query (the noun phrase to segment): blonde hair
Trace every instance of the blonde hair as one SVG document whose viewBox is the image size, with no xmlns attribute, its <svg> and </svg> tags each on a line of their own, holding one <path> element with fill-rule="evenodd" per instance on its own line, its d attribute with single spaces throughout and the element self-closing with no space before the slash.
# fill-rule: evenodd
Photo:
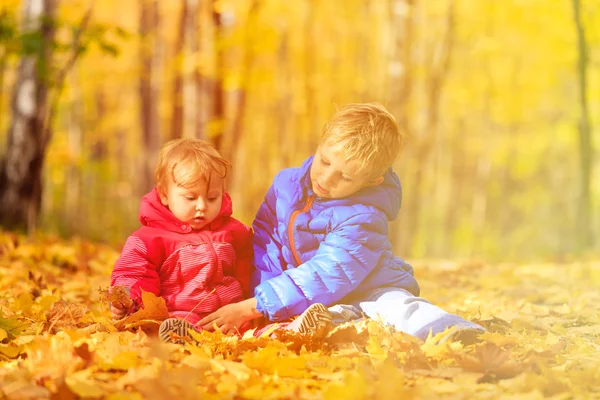
<svg viewBox="0 0 600 400">
<path fill-rule="evenodd" d="M 382 176 L 393 163 L 402 148 L 403 138 L 394 117 L 385 107 L 378 103 L 355 103 L 346 105 L 340 108 L 328 123 L 324 125 L 321 138 L 321 144 L 327 142 L 333 145 L 342 144 L 341 152 L 346 161 L 355 160 L 359 162 L 359 172 L 368 172 L 369 180 Z"/>
<path fill-rule="evenodd" d="M 161 148 L 155 170 L 155 182 L 159 193 L 164 194 L 170 178 L 176 184 L 186 188 L 191 188 L 201 182 L 204 182 L 209 185 L 213 174 L 217 174 L 220 178 L 225 179 L 230 165 L 217 151 L 211 143 L 197 139 L 184 138 L 172 140 L 164 144 Z"/>
</svg>

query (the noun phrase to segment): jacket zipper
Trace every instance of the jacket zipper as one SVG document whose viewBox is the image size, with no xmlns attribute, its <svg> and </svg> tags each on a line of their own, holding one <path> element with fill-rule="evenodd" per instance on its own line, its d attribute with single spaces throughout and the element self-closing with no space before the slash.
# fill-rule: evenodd
<svg viewBox="0 0 600 400">
<path fill-rule="evenodd" d="M 312 195 L 308 197 L 306 202 L 303 208 L 298 210 L 293 211 L 290 217 L 288 229 L 288 236 L 290 244 L 290 249 L 298 267 L 302 262 L 300 258 L 295 247 L 295 241 L 293 233 L 294 223 L 295 220 L 300 213 L 307 212 L 311 207 L 316 196 Z M 283 269 L 284 270 L 288 269 L 284 264 Z"/>
</svg>

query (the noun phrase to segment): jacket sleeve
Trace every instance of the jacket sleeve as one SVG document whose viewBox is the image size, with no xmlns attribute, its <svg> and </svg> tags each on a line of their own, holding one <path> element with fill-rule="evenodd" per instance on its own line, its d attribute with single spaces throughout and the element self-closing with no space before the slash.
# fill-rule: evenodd
<svg viewBox="0 0 600 400">
<path fill-rule="evenodd" d="M 283 269 L 284 261 L 282 253 L 282 242 L 279 236 L 277 226 L 276 203 L 276 194 L 273 186 L 271 186 L 268 191 L 256 215 L 253 225 L 254 236 L 253 237 L 254 261 L 255 270 L 252 275 L 251 284 L 251 292 L 263 282 L 275 276 L 280 275 Z"/>
<path fill-rule="evenodd" d="M 131 297 L 137 304 L 141 304 L 141 290 L 151 292 L 157 296 L 160 296 L 160 282 L 158 274 L 158 267 L 149 260 L 146 243 L 136 236 L 130 236 L 126 242 L 120 256 L 116 262 L 111 275 L 111 287 L 118 286 L 129 288 Z"/>
<path fill-rule="evenodd" d="M 331 229 L 319 247 L 314 257 L 297 267 L 286 270 L 278 276 L 265 281 L 256 287 L 257 309 L 273 321 L 280 321 L 302 313 L 310 304 L 321 303 L 328 306 L 338 301 L 357 287 L 378 264 L 383 253 L 391 250 L 387 236 L 388 232 L 388 222 L 383 214 L 358 212 L 349 207 L 353 212 L 338 216 L 337 221 L 332 220 Z"/>
<path fill-rule="evenodd" d="M 245 298 L 250 297 L 250 280 L 253 268 L 252 229 L 238 221 L 236 221 L 238 224 L 233 244 L 236 255 L 236 259 L 235 268 L 232 275 L 238 280 L 243 290 Z"/>
</svg>

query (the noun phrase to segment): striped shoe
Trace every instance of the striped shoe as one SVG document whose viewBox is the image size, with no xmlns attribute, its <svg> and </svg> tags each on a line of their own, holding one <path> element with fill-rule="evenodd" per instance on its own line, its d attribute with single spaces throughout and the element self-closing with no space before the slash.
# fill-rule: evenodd
<svg viewBox="0 0 600 400">
<path fill-rule="evenodd" d="M 333 327 L 331 314 L 323 304 L 315 303 L 310 306 L 299 316 L 286 327 L 286 330 L 289 330 L 301 333 L 318 339 L 323 338 L 330 332 Z"/>
<path fill-rule="evenodd" d="M 169 343 L 182 344 L 185 342 L 184 338 L 193 338 L 188 333 L 189 330 L 194 330 L 193 325 L 185 320 L 177 318 L 169 318 L 160 323 L 158 334 L 160 339 L 164 342 Z"/>
</svg>

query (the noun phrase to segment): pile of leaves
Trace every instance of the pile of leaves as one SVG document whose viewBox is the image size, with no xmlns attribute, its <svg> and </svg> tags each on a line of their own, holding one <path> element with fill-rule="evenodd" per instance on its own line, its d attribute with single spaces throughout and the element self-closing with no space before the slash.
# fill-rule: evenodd
<svg viewBox="0 0 600 400">
<path fill-rule="evenodd" d="M 362 321 L 337 327 L 325 340 L 315 341 L 288 332 L 275 339 L 247 334 L 242 338 L 207 332 L 197 334 L 194 341 L 180 345 L 160 343 L 153 332 L 165 312 L 160 300 L 146 293 L 144 313 L 115 324 L 110 318 L 106 296 L 111 268 L 119 254 L 113 249 L 80 240 L 62 241 L 47 237 L 29 239 L 9 233 L 0 233 L 0 399 L 143 399 L 245 398 L 250 399 L 305 398 L 316 399 L 368 399 L 511 398 L 538 399 L 600 398 L 600 262 L 517 265 L 443 261 L 414 263 L 424 296 L 444 308 L 484 325 L 488 330 L 477 344 L 464 346 L 459 342 L 439 344 L 439 337 L 430 337 L 425 341 L 388 329 L 376 321 Z"/>
</svg>

